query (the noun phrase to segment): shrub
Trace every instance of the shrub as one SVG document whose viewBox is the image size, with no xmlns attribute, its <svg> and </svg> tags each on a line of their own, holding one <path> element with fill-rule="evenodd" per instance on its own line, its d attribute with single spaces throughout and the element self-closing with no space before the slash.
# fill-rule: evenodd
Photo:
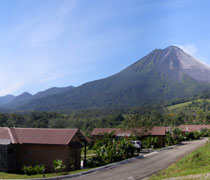
<svg viewBox="0 0 210 180">
<path fill-rule="evenodd" d="M 35 165 L 37 166 L 32 167 L 34 166 L 23 166 L 22 171 L 25 173 L 23 174 L 30 175 L 42 174 L 45 168 L 45 166 L 43 165 Z"/>
<path fill-rule="evenodd" d="M 38 174 L 43 174 L 43 173 L 45 169 L 45 165 L 41 165 L 43 164 L 39 165 L 36 165 L 34 168 L 34 169 L 37 173 Z"/>
<path fill-rule="evenodd" d="M 195 139 L 201 139 L 199 138 L 203 135 L 199 132 L 201 131 L 195 131 L 193 132 L 194 138 Z"/>
<path fill-rule="evenodd" d="M 104 138 L 97 141 L 94 146 L 93 149 L 94 149 L 96 153 L 96 157 L 92 158 L 93 159 L 88 160 L 87 165 L 90 167 L 94 167 L 111 163 L 119 161 L 130 157 L 134 156 L 134 147 L 131 143 L 129 138 L 123 138 L 119 140 L 115 140 L 112 135 L 112 133 L 110 134 L 105 134 Z"/>
<path fill-rule="evenodd" d="M 134 148 L 133 144 L 131 144 L 130 139 L 131 138 L 123 138 L 122 140 L 118 141 L 118 149 L 117 149 L 119 152 L 120 157 L 121 155 L 120 159 L 125 159 L 131 157 L 135 156 L 134 155 L 135 146 Z"/>
<path fill-rule="evenodd" d="M 158 138 L 156 137 L 148 137 L 141 141 L 142 143 L 143 148 L 147 149 L 150 148 L 156 148 L 158 144 Z"/>
<path fill-rule="evenodd" d="M 64 164 L 63 166 L 63 161 L 58 159 L 56 160 L 54 160 L 53 163 L 54 168 L 56 173 L 61 172 L 63 172 L 66 166 Z"/>
<path fill-rule="evenodd" d="M 194 136 L 193 132 L 186 132 L 184 135 L 184 140 L 191 140 L 195 139 Z"/>
<path fill-rule="evenodd" d="M 207 128 L 204 128 L 200 129 L 201 138 L 202 137 L 208 137 L 210 134 L 210 130 Z"/>
<path fill-rule="evenodd" d="M 25 173 L 23 174 L 29 175 L 33 175 L 37 174 L 35 170 L 32 166 L 23 166 L 22 171 Z"/>
<path fill-rule="evenodd" d="M 98 159 L 100 158 L 97 157 L 92 157 L 92 158 L 87 160 L 87 166 L 91 168 L 98 167 L 104 165 L 102 161 Z"/>
<path fill-rule="evenodd" d="M 183 137 L 182 132 L 180 128 L 176 127 L 172 128 L 170 128 L 168 134 L 166 135 L 165 144 L 168 145 L 174 145 L 180 143 L 181 143 L 182 140 L 184 140 L 184 135 Z"/>
</svg>

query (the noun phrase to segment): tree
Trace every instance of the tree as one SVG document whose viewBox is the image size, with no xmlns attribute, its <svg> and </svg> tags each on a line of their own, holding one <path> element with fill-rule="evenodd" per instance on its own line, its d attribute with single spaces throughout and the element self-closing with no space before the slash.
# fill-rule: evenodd
<svg viewBox="0 0 210 180">
<path fill-rule="evenodd" d="M 122 125 L 123 129 L 125 129 L 126 131 L 126 129 L 131 131 L 132 132 L 134 136 L 140 137 L 145 135 L 149 130 L 151 130 L 154 125 L 154 122 L 150 119 L 153 119 L 149 116 L 136 114 L 129 114 L 131 115 L 127 115 L 126 119 L 123 123 Z"/>
</svg>

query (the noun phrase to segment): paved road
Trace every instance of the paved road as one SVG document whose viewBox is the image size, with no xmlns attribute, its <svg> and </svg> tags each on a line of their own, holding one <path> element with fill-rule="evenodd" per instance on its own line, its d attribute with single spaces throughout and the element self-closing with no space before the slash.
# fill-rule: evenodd
<svg viewBox="0 0 210 180">
<path fill-rule="evenodd" d="M 112 169 L 105 170 L 91 174 L 78 177 L 69 179 L 70 180 L 137 180 L 145 178 L 158 171 L 165 168 L 171 164 L 185 155 L 203 145 L 204 145 L 207 140 L 208 139 L 202 139 L 204 140 L 199 140 L 188 142 L 184 142 L 183 145 L 180 145 L 167 150 L 165 150 L 155 153 L 150 154 L 150 155 L 145 157 L 142 159 L 136 160 L 130 163 L 116 167 Z"/>
</svg>

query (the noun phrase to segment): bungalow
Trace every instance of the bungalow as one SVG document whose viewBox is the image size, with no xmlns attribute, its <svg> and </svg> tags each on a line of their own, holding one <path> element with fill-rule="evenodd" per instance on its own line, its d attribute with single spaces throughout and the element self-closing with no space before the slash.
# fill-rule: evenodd
<svg viewBox="0 0 210 180">
<path fill-rule="evenodd" d="M 109 133 L 113 132 L 113 136 L 118 137 L 130 136 L 131 135 L 135 132 L 137 134 L 138 134 L 144 138 L 149 136 L 153 137 L 157 137 L 158 139 L 158 147 L 163 147 L 164 145 L 164 138 L 166 135 L 168 128 L 169 127 L 153 127 L 153 128 L 145 132 L 143 128 L 137 128 L 133 130 L 135 131 L 120 129 L 122 128 L 95 128 L 91 133 L 92 138 L 93 136 L 93 140 L 94 142 L 98 139 L 102 138 L 105 133 Z"/>
<path fill-rule="evenodd" d="M 203 129 L 208 128 L 206 129 L 210 129 L 210 125 L 180 125 L 179 127 L 181 128 L 183 133 L 187 132 L 191 132 Z"/>
<path fill-rule="evenodd" d="M 9 172 L 19 171 L 24 166 L 33 165 L 31 166 L 42 164 L 46 166 L 46 171 L 50 172 L 54 172 L 53 160 L 58 159 L 62 160 L 64 165 L 66 165 L 66 170 L 75 169 L 80 169 L 81 153 L 81 142 L 87 143 L 88 141 L 86 137 L 82 133 L 79 129 L 57 129 L 35 128 L 0 128 L 0 171 Z"/>
</svg>

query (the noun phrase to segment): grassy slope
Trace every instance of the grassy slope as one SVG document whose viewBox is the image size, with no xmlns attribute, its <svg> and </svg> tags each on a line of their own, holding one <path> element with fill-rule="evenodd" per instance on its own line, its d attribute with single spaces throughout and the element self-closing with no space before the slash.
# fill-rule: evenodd
<svg viewBox="0 0 210 180">
<path fill-rule="evenodd" d="M 172 177 L 184 176 L 194 174 L 199 174 L 208 173 L 210 169 L 210 143 L 209 143 L 204 146 L 200 148 L 189 154 L 180 160 L 170 166 L 166 169 L 151 177 L 150 180 L 157 180 Z"/>
<path fill-rule="evenodd" d="M 194 100 L 182 103 L 170 106 L 167 107 L 168 110 L 172 111 L 173 110 L 180 109 L 191 104 L 193 102 L 197 102 L 202 103 L 204 100 L 204 99 L 196 99 L 198 100 Z M 210 99 L 205 99 L 205 102 L 206 101 L 210 102 Z"/>
</svg>

